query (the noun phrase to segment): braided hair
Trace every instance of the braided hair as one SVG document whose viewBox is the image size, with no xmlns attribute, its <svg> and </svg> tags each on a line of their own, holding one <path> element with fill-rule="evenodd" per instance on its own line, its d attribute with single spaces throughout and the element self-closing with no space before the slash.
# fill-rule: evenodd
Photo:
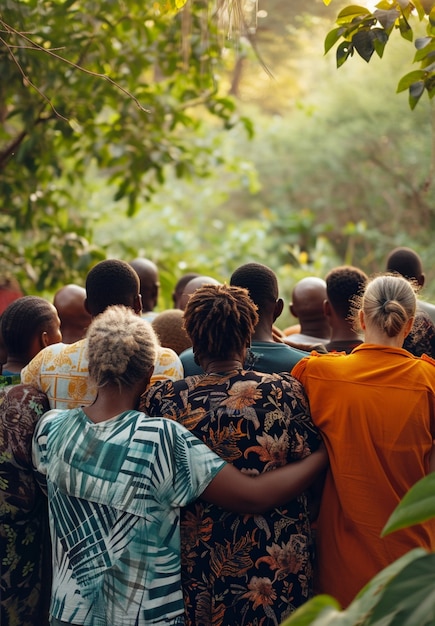
<svg viewBox="0 0 435 626">
<path fill-rule="evenodd" d="M 56 322 L 57 312 L 53 305 L 47 300 L 41 297 L 35 296 L 23 296 L 13 302 L 6 308 L 1 317 L 1 324 L 0 328 L 4 344 L 9 355 L 26 359 L 28 355 L 32 341 L 35 336 L 52 330 Z"/>
<path fill-rule="evenodd" d="M 250 344 L 251 338 L 258 320 L 257 308 L 250 298 L 247 290 L 239 287 L 224 285 L 206 285 L 196 290 L 189 300 L 184 313 L 184 326 L 192 342 L 196 358 L 200 359 L 205 356 L 212 356 L 224 359 L 233 354 L 239 354 Z"/>
</svg>

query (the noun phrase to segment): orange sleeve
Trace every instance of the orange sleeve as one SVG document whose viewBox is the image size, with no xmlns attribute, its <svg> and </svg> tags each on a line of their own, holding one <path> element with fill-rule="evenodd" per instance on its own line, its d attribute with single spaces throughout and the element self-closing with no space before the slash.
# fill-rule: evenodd
<svg viewBox="0 0 435 626">
<path fill-rule="evenodd" d="M 299 361 L 293 368 L 291 372 L 291 375 L 298 379 L 303 385 L 304 381 L 304 375 L 306 368 L 306 366 L 310 357 L 305 357 Z"/>
</svg>

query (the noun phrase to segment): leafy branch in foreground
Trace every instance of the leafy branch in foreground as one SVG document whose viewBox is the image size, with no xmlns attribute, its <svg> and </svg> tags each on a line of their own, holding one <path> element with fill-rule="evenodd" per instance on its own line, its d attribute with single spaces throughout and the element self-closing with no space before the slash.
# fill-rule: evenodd
<svg viewBox="0 0 435 626">
<path fill-rule="evenodd" d="M 413 110 L 426 91 L 431 100 L 435 94 L 435 0 L 414 0 L 410 3 L 406 0 L 381 0 L 373 12 L 363 6 L 351 5 L 341 10 L 336 19 L 337 26 L 327 34 L 325 41 L 325 54 L 339 42 L 336 52 L 337 67 L 342 66 L 355 52 L 368 63 L 374 53 L 381 57 L 392 33 L 397 31 L 406 41 L 414 42 L 412 19 L 427 20 L 426 36 L 417 38 L 415 42 L 416 51 L 413 62 L 419 63 L 420 68 L 407 74 L 400 79 L 397 92 L 408 90 L 410 106 Z M 324 4 L 329 5 L 332 0 L 324 0 Z"/>
</svg>

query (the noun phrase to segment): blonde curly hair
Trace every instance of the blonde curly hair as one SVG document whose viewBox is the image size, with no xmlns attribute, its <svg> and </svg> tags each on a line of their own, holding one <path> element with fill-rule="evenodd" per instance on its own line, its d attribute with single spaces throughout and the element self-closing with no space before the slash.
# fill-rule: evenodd
<svg viewBox="0 0 435 626">
<path fill-rule="evenodd" d="M 145 377 L 154 366 L 156 358 L 158 343 L 156 335 L 150 324 L 134 313 L 132 309 L 119 305 L 109 307 L 92 321 L 87 333 L 89 368 L 89 373 L 99 388 L 108 385 L 118 385 L 120 389 L 134 385 L 137 381 Z"/>
</svg>

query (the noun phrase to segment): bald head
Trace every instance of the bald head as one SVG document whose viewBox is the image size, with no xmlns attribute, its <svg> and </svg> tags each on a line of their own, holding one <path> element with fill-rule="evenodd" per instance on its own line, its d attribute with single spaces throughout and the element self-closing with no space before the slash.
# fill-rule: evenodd
<svg viewBox="0 0 435 626">
<path fill-rule="evenodd" d="M 301 323 L 306 320 L 324 318 L 324 302 L 327 296 L 326 283 L 323 279 L 316 277 L 306 277 L 299 281 L 294 287 L 292 295 L 292 302 L 290 306 L 291 313 L 300 320 Z"/>
<path fill-rule="evenodd" d="M 172 295 L 173 303 L 175 309 L 182 309 L 179 305 L 184 289 L 188 282 L 194 278 L 195 278 L 201 275 L 196 272 L 188 272 L 180 277 L 175 286 Z"/>
<path fill-rule="evenodd" d="M 184 310 L 187 304 L 190 297 L 197 289 L 206 285 L 220 285 L 219 281 L 214 278 L 207 276 L 203 276 L 201 275 L 196 277 L 191 280 L 186 284 L 182 294 L 179 301 L 179 309 Z"/>
<path fill-rule="evenodd" d="M 64 343 L 73 343 L 83 338 L 92 319 L 85 307 L 86 293 L 86 289 L 74 284 L 69 284 L 59 289 L 55 294 L 53 303 L 58 313 L 61 324 L 62 339 Z"/>
<path fill-rule="evenodd" d="M 139 278 L 140 284 L 140 292 L 142 299 L 142 309 L 144 313 L 147 312 L 153 311 L 157 304 L 160 286 L 158 269 L 155 263 L 148 259 L 144 258 L 138 258 L 130 262 L 130 266 L 135 270 Z"/>
</svg>

